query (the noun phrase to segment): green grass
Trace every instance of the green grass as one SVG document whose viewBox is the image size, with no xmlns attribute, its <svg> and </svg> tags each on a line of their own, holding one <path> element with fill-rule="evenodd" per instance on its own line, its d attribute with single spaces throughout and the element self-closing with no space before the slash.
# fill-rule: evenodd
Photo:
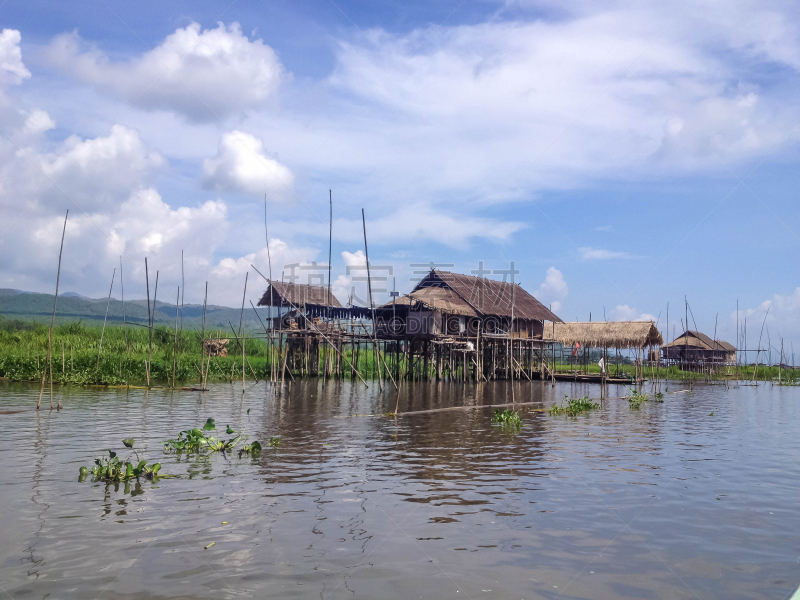
<svg viewBox="0 0 800 600">
<path fill-rule="evenodd" d="M 736 380 L 748 381 L 753 379 L 755 368 L 757 381 L 778 381 L 779 371 L 778 366 L 771 366 L 759 365 L 757 369 L 752 365 L 746 365 L 723 367 L 709 376 L 707 373 L 683 370 L 674 365 L 667 367 L 660 367 L 656 370 L 648 366 L 644 366 L 644 375 L 646 379 L 662 379 L 688 381 L 704 381 L 708 379 L 713 381 Z M 620 370 L 615 364 L 608 366 L 608 376 L 635 378 L 635 369 L 633 364 L 620 364 Z M 780 373 L 781 381 L 791 383 L 800 383 L 800 370 L 782 369 Z M 569 363 L 557 363 L 555 373 L 573 373 L 575 366 Z M 597 364 L 589 364 L 588 369 L 589 374 L 600 375 L 600 369 Z M 583 373 L 587 371 L 587 366 L 579 365 L 579 372 Z"/>
<path fill-rule="evenodd" d="M 135 385 L 145 383 L 149 348 L 148 328 L 144 327 L 110 325 L 106 327 L 99 362 L 98 355 L 102 327 L 73 322 L 54 327 L 52 350 L 53 383 L 81 385 Z M 0 376 L 13 381 L 41 381 L 47 361 L 48 326 L 0 318 Z M 182 384 L 200 382 L 201 332 L 193 329 L 179 332 L 176 345 L 174 329 L 156 325 L 153 334 L 153 350 L 151 372 L 151 383 L 171 384 L 173 375 L 173 352 L 175 356 L 175 381 Z M 246 339 L 246 379 L 253 380 L 253 371 L 260 379 L 269 377 L 272 363 L 280 371 L 278 350 L 265 339 Z M 227 349 L 237 356 L 211 357 L 208 381 L 228 381 L 233 370 L 233 380 L 242 378 L 241 350 L 232 338 Z M 358 354 L 357 368 L 365 378 L 377 377 L 377 364 L 371 347 L 362 347 Z M 341 370 L 349 377 L 349 360 L 354 360 L 352 350 L 347 349 Z M 214 337 L 233 338 L 231 331 L 214 330 Z"/>
</svg>

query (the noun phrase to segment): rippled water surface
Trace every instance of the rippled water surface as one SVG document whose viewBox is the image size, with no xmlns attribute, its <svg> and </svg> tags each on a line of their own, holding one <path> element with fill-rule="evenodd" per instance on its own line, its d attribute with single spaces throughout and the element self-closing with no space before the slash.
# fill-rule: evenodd
<svg viewBox="0 0 800 600">
<path fill-rule="evenodd" d="M 64 411 L 34 410 L 38 388 L 0 382 L 0 596 L 8 598 L 236 598 L 788 598 L 800 582 L 800 453 L 798 447 L 800 388 L 700 386 L 631 411 L 621 389 L 611 388 L 600 409 L 578 417 L 552 416 L 543 409 L 566 394 L 598 396 L 600 388 L 532 383 L 468 385 L 452 383 L 407 385 L 400 395 L 400 412 L 522 401 L 523 427 L 516 433 L 491 425 L 491 409 L 451 410 L 387 417 L 397 401 L 396 393 L 347 384 L 296 383 L 280 398 L 263 382 L 242 393 L 240 386 L 218 385 L 204 393 L 93 388 L 61 390 Z M 161 441 L 184 429 L 202 424 L 208 416 L 246 431 L 262 442 L 280 436 L 280 447 L 265 449 L 258 458 L 215 456 L 205 458 L 165 455 Z M 127 457 L 120 440 L 134 436 L 139 452 L 177 478 L 120 487 L 77 481 L 78 470 L 111 447 Z"/>
</svg>

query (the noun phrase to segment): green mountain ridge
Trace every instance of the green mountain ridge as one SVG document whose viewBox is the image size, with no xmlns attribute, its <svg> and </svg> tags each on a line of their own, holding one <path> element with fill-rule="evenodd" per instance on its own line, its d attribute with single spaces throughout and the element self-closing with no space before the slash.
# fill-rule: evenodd
<svg viewBox="0 0 800 600">
<path fill-rule="evenodd" d="M 8 319 L 43 322 L 48 322 L 52 316 L 54 295 L 50 294 L 34 293 L 8 289 L 0 289 L 0 315 Z M 92 299 L 70 294 L 66 296 L 59 294 L 57 307 L 56 322 L 60 324 L 77 320 L 101 323 L 105 316 L 107 298 L 99 299 Z M 238 328 L 241 309 L 209 304 L 206 308 L 206 329 L 230 330 L 229 323 Z M 137 299 L 124 302 L 124 321 L 133 325 L 146 325 L 148 321 L 147 300 Z M 200 329 L 202 325 L 203 305 L 185 304 L 183 312 L 183 329 Z M 154 321 L 159 324 L 174 326 L 176 317 L 176 305 L 157 300 Z M 123 302 L 111 298 L 108 311 L 108 324 L 119 324 L 123 323 Z M 243 323 L 248 329 L 263 330 L 262 326 L 252 308 L 248 305 L 244 308 Z M 269 309 L 265 307 L 257 309 L 261 318 L 268 326 Z M 277 311 L 273 308 L 273 316 L 277 316 Z"/>
</svg>

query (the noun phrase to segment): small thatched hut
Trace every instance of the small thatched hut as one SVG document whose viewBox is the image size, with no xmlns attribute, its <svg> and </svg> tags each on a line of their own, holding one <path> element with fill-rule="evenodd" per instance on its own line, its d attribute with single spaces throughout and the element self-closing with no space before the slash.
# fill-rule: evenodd
<svg viewBox="0 0 800 600">
<path fill-rule="evenodd" d="M 329 318 L 349 318 L 353 310 L 342 307 L 338 299 L 323 286 L 272 281 L 258 302 L 258 306 L 272 306 L 288 310 L 273 319 L 273 325 L 274 329 L 306 328 L 306 318 L 324 317 Z"/>
<path fill-rule="evenodd" d="M 706 363 L 723 364 L 728 363 L 732 364 L 736 362 L 736 348 L 731 344 L 725 341 L 713 339 L 707 335 L 697 331 L 688 330 L 668 344 L 663 345 L 661 349 L 663 359 L 670 362 L 681 363 Z"/>
<path fill-rule="evenodd" d="M 573 346 L 577 343 L 582 347 L 625 349 L 640 349 L 660 345 L 664 342 L 662 336 L 652 321 L 602 321 L 598 322 L 565 322 L 548 324 L 544 332 L 546 340 L 553 341 L 564 346 Z"/>
</svg>

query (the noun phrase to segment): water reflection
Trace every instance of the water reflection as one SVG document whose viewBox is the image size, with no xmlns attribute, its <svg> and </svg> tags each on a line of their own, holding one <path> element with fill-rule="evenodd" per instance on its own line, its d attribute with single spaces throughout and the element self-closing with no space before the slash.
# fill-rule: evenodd
<svg viewBox="0 0 800 600">
<path fill-rule="evenodd" d="M 631 596 L 639 598 L 787 596 L 800 580 L 796 532 L 800 523 L 796 425 L 799 405 L 797 388 L 697 386 L 690 394 L 673 394 L 633 412 L 623 398 L 627 389 L 609 389 L 598 410 L 576 417 L 552 416 L 544 409 L 565 396 L 598 395 L 596 389 L 568 383 L 556 385 L 524 382 L 476 385 L 452 382 L 402 386 L 399 392 L 339 382 L 296 382 L 280 395 L 263 382 L 243 394 L 237 386 L 219 385 L 207 393 L 73 388 L 63 390 L 65 411 L 13 412 L 35 404 L 36 389 L 0 383 L 5 436 L 0 441 L 0 472 L 4 519 L 0 520 L 0 582 L 12 597 L 237 597 L 454 597 L 585 598 Z M 259 456 L 164 454 L 162 441 L 209 418 L 246 431 L 265 446 Z M 115 484 L 76 480 L 77 470 L 130 436 L 136 438 L 141 457 L 162 462 L 162 472 L 178 478 Z M 491 425 L 489 404 L 517 403 L 524 425 L 517 432 Z M 401 415 L 387 418 L 398 403 Z M 279 447 L 264 443 L 279 436 Z"/>
</svg>

